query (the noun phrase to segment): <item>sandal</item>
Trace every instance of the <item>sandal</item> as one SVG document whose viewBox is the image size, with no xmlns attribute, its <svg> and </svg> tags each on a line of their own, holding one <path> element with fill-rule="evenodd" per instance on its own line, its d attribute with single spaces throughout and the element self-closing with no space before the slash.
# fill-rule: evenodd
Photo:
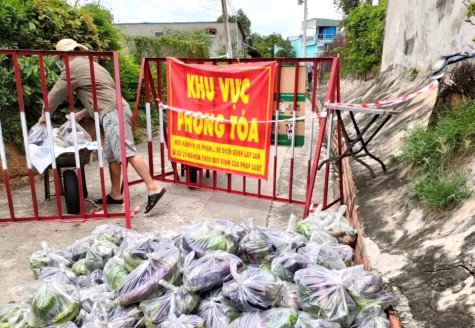
<svg viewBox="0 0 475 328">
<path fill-rule="evenodd" d="M 153 209 L 153 208 L 165 193 L 166 191 L 165 187 L 164 189 L 163 187 L 160 192 L 155 194 L 151 195 L 148 196 L 148 200 L 145 212 L 143 213 L 147 213 Z"/>
<path fill-rule="evenodd" d="M 111 197 L 109 193 L 106 197 L 106 203 L 109 204 L 123 204 L 123 199 L 117 200 Z M 100 198 L 93 201 L 97 204 L 103 204 L 102 199 L 103 198 Z"/>
</svg>

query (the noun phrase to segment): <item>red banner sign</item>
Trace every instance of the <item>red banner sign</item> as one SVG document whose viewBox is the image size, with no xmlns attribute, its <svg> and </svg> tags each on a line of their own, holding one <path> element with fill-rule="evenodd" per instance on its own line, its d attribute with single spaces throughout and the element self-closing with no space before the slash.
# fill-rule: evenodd
<svg viewBox="0 0 475 328">
<path fill-rule="evenodd" d="M 223 65 L 186 64 L 174 58 L 167 58 L 167 69 L 168 123 L 168 146 L 170 159 L 188 165 L 267 180 L 271 126 L 275 73 L 278 62 L 266 62 Z"/>
</svg>

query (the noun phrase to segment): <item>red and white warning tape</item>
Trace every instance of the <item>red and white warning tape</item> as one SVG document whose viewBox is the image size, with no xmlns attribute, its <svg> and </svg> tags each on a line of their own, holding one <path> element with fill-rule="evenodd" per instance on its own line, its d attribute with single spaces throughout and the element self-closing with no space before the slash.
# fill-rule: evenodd
<svg viewBox="0 0 475 328">
<path fill-rule="evenodd" d="M 437 87 L 439 81 L 435 80 L 428 85 L 421 89 L 411 94 L 395 98 L 384 100 L 378 101 L 371 103 L 362 103 L 358 104 L 352 103 L 331 103 L 327 105 L 332 105 L 345 107 L 364 108 L 380 108 L 387 107 L 406 102 L 424 93 Z"/>
<path fill-rule="evenodd" d="M 228 119 L 219 118 L 214 116 L 210 116 L 210 114 L 206 113 L 196 112 L 189 110 L 176 107 L 162 104 L 163 108 L 179 113 L 183 113 L 188 116 L 215 121 L 219 121 L 221 123 L 229 123 L 232 121 Z M 327 113 L 325 112 L 316 112 L 318 113 L 313 113 L 301 116 L 295 118 L 296 121 L 300 121 L 312 118 L 317 118 L 326 117 Z M 286 122 L 290 122 L 294 120 L 293 118 L 285 118 L 287 119 L 256 121 L 256 123 L 267 123 Z"/>
</svg>

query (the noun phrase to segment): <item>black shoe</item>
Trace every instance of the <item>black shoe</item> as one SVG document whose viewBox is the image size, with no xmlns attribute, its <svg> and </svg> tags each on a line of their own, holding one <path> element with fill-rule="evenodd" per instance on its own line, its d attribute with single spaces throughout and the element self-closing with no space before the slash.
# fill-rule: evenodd
<svg viewBox="0 0 475 328">
<path fill-rule="evenodd" d="M 145 212 L 143 213 L 147 213 L 153 209 L 153 208 L 158 202 L 162 197 L 165 194 L 166 190 L 165 188 L 162 188 L 160 192 L 155 194 L 151 195 L 148 196 L 148 200 Z"/>
</svg>

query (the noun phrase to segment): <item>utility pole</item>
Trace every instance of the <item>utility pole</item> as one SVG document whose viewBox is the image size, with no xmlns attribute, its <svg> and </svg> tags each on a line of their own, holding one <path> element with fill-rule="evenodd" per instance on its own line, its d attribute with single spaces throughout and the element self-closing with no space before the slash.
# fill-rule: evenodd
<svg viewBox="0 0 475 328">
<path fill-rule="evenodd" d="M 226 0 L 221 0 L 222 5 L 223 19 L 226 36 L 226 47 L 227 51 L 226 52 L 227 58 L 233 58 L 232 48 L 231 41 L 228 18 L 226 2 Z"/>
<path fill-rule="evenodd" d="M 306 58 L 307 56 L 307 1 L 309 0 L 298 0 L 298 5 L 300 5 L 304 4 L 304 12 L 303 31 L 303 39 L 302 43 L 303 51 L 303 56 L 301 57 Z"/>
</svg>

